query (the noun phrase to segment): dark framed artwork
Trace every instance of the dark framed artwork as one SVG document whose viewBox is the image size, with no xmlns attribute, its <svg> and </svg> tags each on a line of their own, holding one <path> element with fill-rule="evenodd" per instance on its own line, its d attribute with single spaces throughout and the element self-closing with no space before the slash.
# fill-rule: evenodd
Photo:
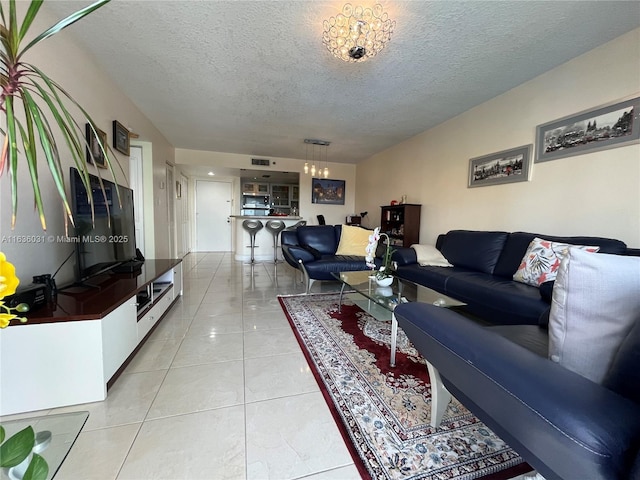
<svg viewBox="0 0 640 480">
<path fill-rule="evenodd" d="M 542 162 L 595 151 L 618 147 L 638 142 L 640 138 L 640 96 L 628 100 L 588 110 L 540 125 L 536 128 L 536 162 Z"/>
<path fill-rule="evenodd" d="M 495 185 L 509 183 L 528 181 L 529 177 L 531 160 L 531 151 L 532 145 L 530 144 L 483 156 L 470 159 L 469 168 L 468 187 L 473 187 Z"/>
<path fill-rule="evenodd" d="M 105 153 L 107 146 L 107 134 L 95 126 L 95 130 L 98 136 L 96 137 L 92 128 L 91 129 L 91 124 L 87 123 L 86 128 L 87 154 L 87 163 L 95 165 L 100 168 L 107 168 L 105 158 Z"/>
<path fill-rule="evenodd" d="M 129 130 L 116 120 L 113 120 L 113 147 L 118 151 L 122 153 L 127 156 L 131 155 L 130 154 L 130 143 Z"/>
<path fill-rule="evenodd" d="M 319 204 L 324 204 L 345 205 L 345 180 L 336 180 L 317 178 L 312 178 L 312 203 Z"/>
</svg>

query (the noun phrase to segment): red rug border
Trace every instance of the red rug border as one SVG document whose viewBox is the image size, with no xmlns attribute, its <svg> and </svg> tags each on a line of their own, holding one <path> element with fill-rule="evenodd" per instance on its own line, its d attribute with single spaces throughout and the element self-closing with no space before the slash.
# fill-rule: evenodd
<svg viewBox="0 0 640 480">
<path fill-rule="evenodd" d="M 325 385 L 312 357 L 294 323 L 284 303 L 284 298 L 290 297 L 307 296 L 304 294 L 299 295 L 278 295 L 277 298 L 297 341 L 300 346 L 304 356 L 311 369 L 311 371 L 343 439 L 359 473 L 364 480 L 374 480 L 351 439 L 349 432 Z M 474 480 L 508 480 L 516 476 L 533 471 L 532 467 L 525 462 L 519 464 L 497 472 L 480 477 Z M 310 294 L 314 296 L 329 296 L 336 295 L 336 291 L 328 293 Z"/>
</svg>

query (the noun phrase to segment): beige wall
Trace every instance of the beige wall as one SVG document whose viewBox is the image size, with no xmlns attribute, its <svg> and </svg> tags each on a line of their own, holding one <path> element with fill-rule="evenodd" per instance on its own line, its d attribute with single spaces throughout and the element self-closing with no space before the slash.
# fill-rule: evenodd
<svg viewBox="0 0 640 480">
<path fill-rule="evenodd" d="M 316 216 L 320 214 L 324 215 L 327 224 L 337 224 L 344 223 L 346 216 L 355 213 L 354 207 L 355 203 L 355 179 L 356 165 L 342 164 L 329 162 L 330 178 L 335 179 L 345 180 L 345 205 L 320 205 L 311 203 L 311 175 L 305 175 L 303 169 L 305 161 L 301 159 L 281 158 L 271 158 L 272 166 L 267 168 L 277 171 L 300 172 L 300 215 L 311 224 L 317 224 Z M 254 169 L 251 165 L 251 156 L 245 155 L 226 153 L 180 149 L 176 149 L 176 161 L 177 165 L 204 165 L 214 167 L 224 167 L 237 169 L 241 168 Z M 234 186 L 234 197 L 240 199 L 239 176 L 230 179 Z M 239 205 L 234 205 L 234 211 L 239 214 L 240 209 Z M 216 176 L 215 180 L 223 180 Z M 195 198 L 194 194 L 189 198 Z M 270 158 L 262 156 L 259 158 Z"/>
<path fill-rule="evenodd" d="M 155 252 L 147 257 L 163 258 L 168 256 L 166 209 L 166 196 L 157 187 L 164 178 L 165 161 L 174 162 L 174 149 L 148 120 L 118 88 L 108 75 L 98 67 L 91 56 L 74 41 L 72 27 L 48 40 L 28 53 L 25 60 L 36 65 L 65 88 L 90 114 L 99 127 L 107 133 L 108 143 L 112 145 L 112 121 L 116 119 L 140 135 L 140 140 L 153 144 L 153 194 L 155 206 L 153 213 L 155 221 Z M 29 245 L 4 242 L 0 247 L 16 265 L 18 274 L 26 284 L 34 274 L 53 273 L 73 250 L 73 245 L 47 241 L 44 245 Z M 19 209 L 16 230 L 10 231 L 10 192 L 8 175 L 3 175 L 0 181 L 0 235 L 43 235 L 38 218 L 33 208 L 33 197 L 27 170 L 23 164 L 19 172 Z M 65 235 L 62 208 L 44 161 L 40 167 L 40 184 L 43 191 L 48 227 L 46 235 Z M 59 18 L 51 17 L 44 7 L 33 28 L 33 33 L 38 33 L 53 24 Z M 71 259 L 56 277 L 59 283 L 65 283 L 72 279 L 74 259 Z M 128 157 L 115 152 L 127 177 L 129 172 Z M 66 177 L 72 160 L 68 154 L 63 154 L 61 159 Z M 124 184 L 128 181 L 120 172 L 117 181 Z M 104 178 L 112 178 L 107 170 L 100 170 Z"/>
<path fill-rule="evenodd" d="M 455 228 L 512 231 L 519 230 L 562 235 L 593 235 L 617 238 L 634 247 L 640 247 L 640 145 L 636 144 L 532 165 L 531 182 L 467 189 L 469 159 L 535 142 L 536 126 L 569 115 L 627 97 L 640 95 L 640 28 L 562 65 L 510 91 L 358 164 L 356 210 L 373 212 L 372 223 L 379 223 L 380 206 L 407 193 L 409 202 L 422 204 L 421 243 L 432 243 L 438 234 Z"/>
</svg>

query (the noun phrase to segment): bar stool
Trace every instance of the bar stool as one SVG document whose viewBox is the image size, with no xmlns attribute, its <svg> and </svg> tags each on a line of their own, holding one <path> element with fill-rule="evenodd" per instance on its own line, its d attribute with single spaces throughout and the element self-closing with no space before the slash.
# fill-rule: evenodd
<svg viewBox="0 0 640 480">
<path fill-rule="evenodd" d="M 303 220 L 302 220 L 300 221 L 299 221 L 295 224 L 289 227 L 287 227 L 287 230 L 294 230 L 298 228 L 298 227 L 305 226 L 307 225 L 307 221 Z"/>
<path fill-rule="evenodd" d="M 243 221 L 242 225 L 245 230 L 249 233 L 250 237 L 251 259 L 250 263 L 253 264 L 255 263 L 254 252 L 255 248 L 255 240 L 257 232 L 264 227 L 263 223 L 259 220 L 248 219 Z"/>
<path fill-rule="evenodd" d="M 278 237 L 281 231 L 285 229 L 285 223 L 280 220 L 270 220 L 266 222 L 266 229 L 271 233 L 273 237 L 274 251 L 274 263 L 278 263 L 277 257 Z"/>
</svg>

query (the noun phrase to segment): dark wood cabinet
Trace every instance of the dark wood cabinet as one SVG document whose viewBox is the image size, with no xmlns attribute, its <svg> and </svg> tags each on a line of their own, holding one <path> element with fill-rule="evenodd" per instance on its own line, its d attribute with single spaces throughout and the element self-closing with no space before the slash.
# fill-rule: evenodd
<svg viewBox="0 0 640 480">
<path fill-rule="evenodd" d="M 392 245 L 407 247 L 419 243 L 421 204 L 400 204 L 398 205 L 381 206 L 381 233 L 386 233 L 390 237 Z"/>
</svg>

